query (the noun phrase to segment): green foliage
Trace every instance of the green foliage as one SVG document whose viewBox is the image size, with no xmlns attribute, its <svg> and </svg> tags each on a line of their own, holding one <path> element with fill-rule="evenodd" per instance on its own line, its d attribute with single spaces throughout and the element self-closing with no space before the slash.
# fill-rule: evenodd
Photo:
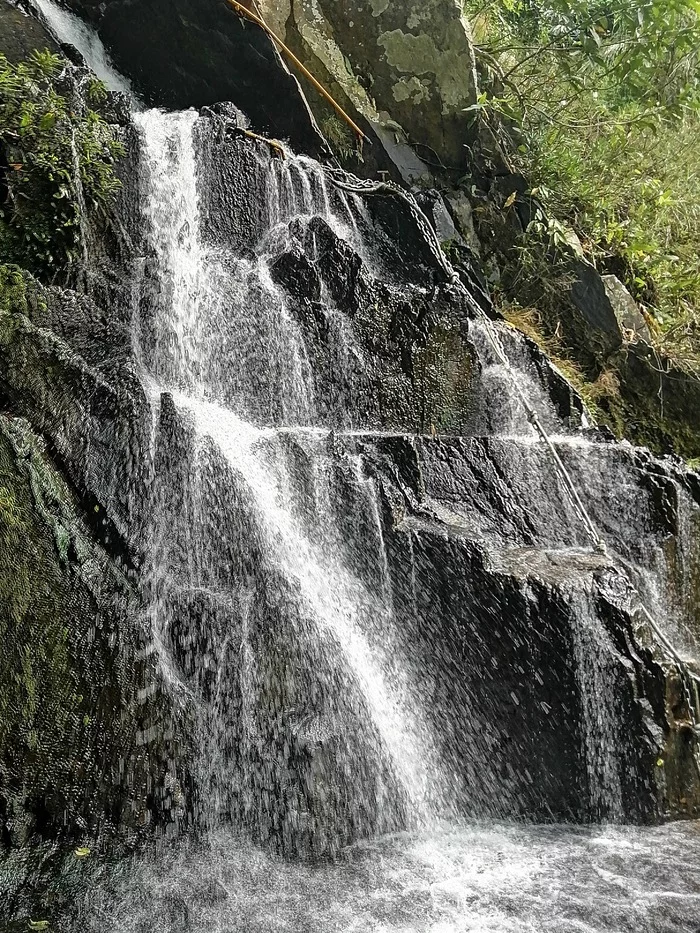
<svg viewBox="0 0 700 933">
<path fill-rule="evenodd" d="M 2 264 L 0 268 L 0 313 L 18 313 L 27 314 L 27 277 L 19 266 Z"/>
<path fill-rule="evenodd" d="M 468 0 L 466 8 L 473 21 L 487 87 L 474 109 L 480 117 L 510 127 L 517 168 L 532 182 L 533 195 L 542 208 L 517 247 L 522 259 L 545 244 L 566 250 L 572 239 L 565 231 L 573 229 L 580 239 L 585 256 L 602 271 L 613 272 L 623 280 L 647 316 L 660 346 L 694 370 L 700 363 L 700 265 L 697 260 L 700 237 L 700 151 L 697 145 L 700 127 L 700 3 L 696 0 L 610 0 L 595 3 L 521 0 Z M 506 297 L 522 302 L 521 294 L 513 293 Z"/>
<path fill-rule="evenodd" d="M 320 128 L 324 136 L 331 146 L 334 152 L 341 161 L 346 162 L 358 159 L 357 139 L 344 121 L 339 118 L 334 112 L 321 121 Z"/>
<path fill-rule="evenodd" d="M 551 214 L 564 219 L 580 234 L 587 256 L 603 271 L 612 271 L 622 279 L 656 328 L 657 341 L 687 363 L 696 365 L 700 351 L 700 273 L 698 250 L 700 242 L 700 154 L 696 148 L 700 132 L 700 117 L 689 113 L 681 122 L 663 127 L 656 134 L 638 126 L 625 128 L 591 124 L 575 135 L 550 129 L 540 133 L 530 151 L 527 169 L 536 186 L 537 195 Z"/>
<path fill-rule="evenodd" d="M 516 95 L 523 111 L 545 104 L 542 115 L 552 117 L 545 107 L 551 100 L 552 86 L 542 77 L 555 78 L 560 90 L 564 85 L 569 95 L 598 92 L 610 107 L 617 109 L 634 102 L 645 111 L 678 115 L 684 108 L 697 105 L 700 95 L 697 67 L 700 50 L 700 3 L 696 0 L 601 0 L 591 3 L 580 0 L 547 0 L 543 3 L 532 0 L 467 0 L 466 10 L 475 20 L 477 36 L 484 51 L 498 58 L 504 69 L 502 76 L 517 85 Z"/>
<path fill-rule="evenodd" d="M 38 273 L 49 273 L 77 256 L 81 241 L 81 226 L 87 223 L 89 213 L 102 207 L 112 199 L 119 186 L 114 170 L 114 162 L 124 152 L 110 125 L 90 106 L 98 106 L 105 94 L 105 88 L 96 79 L 90 82 L 84 94 L 86 101 L 66 98 L 60 91 L 65 65 L 64 60 L 48 52 L 35 52 L 28 61 L 15 65 L 0 56 L 0 260 L 17 263 Z"/>
</svg>

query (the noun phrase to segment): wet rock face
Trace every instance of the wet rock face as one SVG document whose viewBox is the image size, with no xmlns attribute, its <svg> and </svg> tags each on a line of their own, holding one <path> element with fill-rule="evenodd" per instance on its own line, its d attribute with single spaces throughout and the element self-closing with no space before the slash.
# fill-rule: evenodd
<svg viewBox="0 0 700 933">
<path fill-rule="evenodd" d="M 336 645 L 321 628 L 308 603 L 299 599 L 299 581 L 284 576 L 253 494 L 240 471 L 231 465 L 213 441 L 201 442 L 187 414 L 179 413 L 166 395 L 156 436 L 156 475 L 153 504 L 159 527 L 168 529 L 154 558 L 158 572 L 155 596 L 164 625 L 164 648 L 170 657 L 171 677 L 194 699 L 194 720 L 205 745 L 193 767 L 201 803 L 198 825 L 215 828 L 221 820 L 230 820 L 259 842 L 286 855 L 307 858 L 334 855 L 351 840 L 401 828 L 405 800 L 390 771 L 377 773 L 372 765 L 377 736 L 365 709 L 358 715 L 357 689 Z M 294 500 L 294 519 L 302 526 L 310 517 L 317 464 L 293 434 L 280 447 L 272 436 L 267 442 L 274 465 L 292 470 L 300 484 Z M 338 483 L 336 507 L 348 514 L 357 506 L 351 481 Z M 349 465 L 340 450 L 333 467 L 340 475 Z M 371 535 L 371 516 L 354 517 Z M 207 544 L 194 550 L 186 544 L 194 539 Z"/>
<path fill-rule="evenodd" d="M 379 198 L 366 200 L 356 216 L 364 246 L 360 252 L 322 217 L 295 221 L 281 237 L 270 276 L 285 293 L 311 359 L 322 423 L 425 433 L 459 431 L 466 436 L 411 442 L 404 437 L 368 441 L 363 453 L 386 496 L 385 540 L 404 658 L 432 712 L 432 723 L 455 780 L 452 794 L 461 813 L 484 816 L 526 814 L 542 819 L 653 819 L 658 813 L 686 809 L 694 781 L 689 744 L 667 707 L 672 674 L 640 619 L 620 566 L 626 568 L 651 606 L 650 580 L 664 581 L 659 609 L 684 598 L 683 625 L 693 618 L 692 598 L 672 596 L 676 580 L 687 578 L 694 556 L 679 549 L 669 561 L 665 548 L 684 539 L 684 516 L 698 513 L 692 477 L 677 464 L 656 462 L 648 453 L 609 443 L 593 432 L 558 448 L 615 556 L 603 561 L 587 552 L 589 541 L 544 448 L 531 437 L 521 408 L 507 412 L 513 388 L 490 356 L 482 326 L 472 321 L 457 292 L 443 284 L 398 204 Z M 211 243 L 245 249 L 265 226 L 265 169 L 270 155 L 232 133 L 204 131 L 200 139 L 212 200 L 206 234 Z M 501 331 L 504 346 L 519 374 L 530 373 L 527 389 L 552 433 L 580 423 L 581 402 L 533 345 L 512 331 Z M 351 367 L 337 352 L 342 345 L 332 329 L 340 317 L 349 323 L 360 350 Z M 677 775 L 661 774 L 656 763 L 672 747 Z M 301 198 L 301 181 L 291 168 L 285 183 Z M 605 709 L 599 721 L 589 698 Z M 330 186 L 325 194 L 333 201 L 339 196 Z M 448 352 L 430 355 L 432 345 Z M 226 173 L 227 185 L 213 181 Z"/>
<path fill-rule="evenodd" d="M 112 0 L 107 4 L 91 0 L 70 0 L 67 5 L 95 26 L 118 67 L 131 78 L 149 104 L 177 109 L 202 106 L 228 100 L 234 101 L 251 121 L 254 129 L 277 138 L 289 140 L 294 148 L 317 156 L 323 151 L 323 141 L 314 124 L 295 78 L 283 67 L 272 43 L 258 27 L 242 21 L 224 0 L 178 0 L 174 3 L 165 3 L 161 0 L 141 0 L 136 5 L 125 0 Z"/>
<path fill-rule="evenodd" d="M 270 277 L 285 293 L 289 311 L 303 332 L 306 351 L 309 355 L 319 422 L 337 427 L 360 425 L 412 431 L 464 431 L 471 417 L 472 389 L 478 368 L 468 337 L 468 311 L 465 296 L 448 284 L 404 204 L 396 198 L 368 198 L 362 211 L 354 210 L 317 166 L 313 169 L 311 198 L 319 205 L 327 203 L 356 226 L 365 246 L 354 243 L 350 227 L 342 232 L 320 216 L 306 216 L 307 206 L 284 234 L 271 235 Z M 268 147 L 242 136 L 229 117 L 207 113 L 197 131 L 202 177 L 204 232 L 208 248 L 252 258 L 271 221 L 270 175 L 279 187 L 277 198 L 295 198 L 302 206 L 308 184 L 297 167 L 274 159 Z M 221 320 L 222 340 L 236 325 L 230 318 Z M 257 298 L 252 295 L 248 304 L 253 309 Z"/>
<path fill-rule="evenodd" d="M 0 628 L 3 645 L 0 699 L 0 837 L 4 847 L 34 845 L 43 839 L 73 842 L 82 839 L 135 840 L 142 831 L 179 821 L 192 803 L 187 787 L 187 768 L 170 695 L 162 691 L 162 680 L 152 655 L 136 570 L 142 561 L 143 517 L 138 508 L 148 482 L 150 408 L 135 375 L 131 338 L 132 293 L 130 280 L 139 236 L 133 217 L 139 214 L 133 133 L 122 127 L 128 153 L 121 166 L 124 188 L 107 227 L 85 222 L 91 264 L 57 271 L 65 285 L 44 286 L 20 269 L 3 267 L 0 314 Z M 65 75 L 67 93 L 76 93 L 71 68 Z"/>
<path fill-rule="evenodd" d="M 285 294 L 287 308 L 302 332 L 311 367 L 319 423 L 339 428 L 352 426 L 424 433 L 477 433 L 502 420 L 510 389 L 502 373 L 495 389 L 484 392 L 484 334 L 476 332 L 464 292 L 447 282 L 406 204 L 396 197 L 348 198 L 317 165 L 277 160 L 266 144 L 247 139 L 230 114 L 206 110 L 196 129 L 204 237 L 207 250 L 227 252 L 253 263 L 260 242 L 269 240 L 271 279 Z M 581 424 L 582 401 L 534 344 L 505 331 L 501 339 L 543 386 L 542 399 L 567 425 Z M 493 314 L 492 302 L 467 251 L 459 259 L 460 275 L 486 314 Z M 280 202 L 295 202 L 299 215 L 287 230 L 273 229 Z M 222 339 L 232 341 L 237 318 L 227 313 L 220 323 Z M 340 226 L 319 215 L 329 208 L 344 220 Z M 243 313 L 248 314 L 257 307 L 257 297 L 251 294 Z M 271 177 L 276 190 L 270 194 Z"/>
<path fill-rule="evenodd" d="M 597 475 L 620 475 L 615 487 L 637 483 L 628 493 L 638 516 L 632 527 L 604 528 L 612 550 L 606 558 L 587 550 L 585 539 L 562 537 L 563 528 L 576 528 L 575 518 L 562 518 L 563 496 L 541 494 L 525 484 L 528 476 L 549 485 L 547 464 L 521 466 L 513 458 L 513 442 L 496 439 L 447 439 L 412 443 L 404 437 L 362 442 L 369 469 L 376 475 L 386 498 L 385 537 L 403 650 L 420 694 L 431 697 L 432 723 L 456 780 L 453 793 L 463 812 L 479 816 L 533 815 L 542 820 L 656 819 L 660 813 L 693 812 L 697 805 L 696 774 L 676 676 L 639 610 L 638 592 L 652 609 L 656 608 L 635 566 L 655 563 L 655 579 L 668 581 L 662 605 L 671 606 L 675 561 L 664 567 L 657 532 L 667 508 L 648 487 L 657 464 L 619 458 L 621 450 L 609 444 L 596 452 L 607 461 L 594 467 L 579 450 L 580 463 L 565 455 L 577 483 L 590 466 Z M 596 521 L 603 519 L 595 491 L 591 500 Z M 673 535 L 681 539 L 676 507 Z M 670 470 L 666 483 L 684 482 Z M 694 618 L 694 607 L 688 606 L 685 622 Z M 525 447 L 517 456 L 536 455 Z M 698 509 L 693 493 L 688 507 Z"/>
<path fill-rule="evenodd" d="M 0 415 L 0 637 L 3 647 L 0 669 L 0 842 L 4 848 L 60 840 L 65 844 L 99 836 L 105 839 L 135 837 L 147 826 L 175 819 L 165 775 L 177 780 L 174 736 L 169 720 L 170 700 L 161 694 L 158 673 L 146 650 L 147 643 L 135 589 L 109 555 L 100 547 L 66 483 L 51 463 L 44 444 L 24 420 Z"/>
<path fill-rule="evenodd" d="M 90 266 L 58 271 L 57 279 L 64 278 L 65 286 L 43 286 L 28 273 L 18 272 L 16 287 L 6 287 L 0 314 L 0 400 L 7 411 L 27 418 L 35 431 L 47 438 L 50 450 L 89 514 L 99 509 L 98 535 L 109 552 L 133 567 L 139 563 L 137 540 L 141 529 L 135 504 L 140 498 L 147 470 L 140 468 L 147 462 L 149 409 L 143 390 L 136 380 L 131 349 L 132 294 L 129 279 L 139 232 L 134 228 L 135 166 L 135 136 L 124 128 L 128 151 L 120 168 L 125 184 L 114 210 L 115 225 L 108 230 L 86 221 L 85 235 L 92 258 Z M 117 230 L 130 230 L 132 236 L 115 236 Z M 3 280 L 8 285 L 14 274 L 9 272 Z"/>
<path fill-rule="evenodd" d="M 464 109 L 474 102 L 476 91 L 474 60 L 466 23 L 461 17 L 458 3 L 448 0 L 417 1 L 411 0 L 350 0 L 346 2 L 302 0 L 289 5 L 289 15 L 284 5 L 268 0 L 261 5 L 279 25 L 285 24 L 289 41 L 301 50 L 301 55 L 321 76 L 324 71 L 342 90 L 359 112 L 376 125 L 395 130 L 398 123 L 412 143 L 429 147 L 450 165 L 463 165 L 468 127 Z"/>
<path fill-rule="evenodd" d="M 0 0 L 0 49 L 10 62 L 14 63 L 26 60 L 33 51 L 46 49 L 57 50 L 57 44 L 36 18 L 28 15 L 20 8 L 13 5 L 7 0 Z"/>
</svg>

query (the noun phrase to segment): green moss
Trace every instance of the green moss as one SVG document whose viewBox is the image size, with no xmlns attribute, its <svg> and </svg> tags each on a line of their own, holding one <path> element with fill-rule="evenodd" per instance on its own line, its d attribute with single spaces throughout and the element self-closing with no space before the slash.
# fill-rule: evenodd
<svg viewBox="0 0 700 933">
<path fill-rule="evenodd" d="M 659 454 L 675 453 L 687 459 L 700 457 L 700 425 L 696 415 L 700 404 L 700 382 L 690 374 L 682 372 L 652 350 L 649 360 L 633 347 L 627 347 L 606 361 L 605 366 L 594 379 L 589 378 L 572 351 L 560 338 L 549 334 L 537 309 L 511 305 L 504 308 L 504 315 L 510 323 L 537 343 L 582 397 L 595 423 L 608 427 L 619 439 L 626 438 Z"/>
<path fill-rule="evenodd" d="M 0 312 L 27 313 L 27 277 L 20 267 L 13 265 L 0 265 Z"/>
<path fill-rule="evenodd" d="M 52 535 L 37 514 L 30 475 L 18 465 L 17 451 L 6 435 L 0 436 L 0 605 L 4 608 L 0 617 L 0 640 L 4 646 L 0 659 L 0 750 L 11 750 L 15 761 L 31 761 L 37 772 L 52 766 L 38 740 L 50 724 L 59 734 L 68 727 L 72 712 L 79 706 L 80 700 L 72 673 L 64 605 L 71 600 L 66 592 Z M 29 456 L 29 451 L 19 446 L 22 456 Z"/>
<path fill-rule="evenodd" d="M 34 53 L 28 61 L 14 65 L 0 53 L 0 164 L 7 195 L 0 207 L 0 260 L 17 263 L 37 273 L 51 273 L 78 255 L 86 225 L 94 212 L 110 201 L 120 186 L 112 166 L 123 150 L 112 128 L 90 105 L 98 105 L 105 92 L 99 82 L 92 81 L 82 97 L 68 101 L 57 89 L 66 65 L 63 59 L 47 51 Z"/>
<path fill-rule="evenodd" d="M 455 328 L 443 323 L 438 323 L 429 335 L 426 344 L 413 347 L 413 378 L 417 401 L 420 406 L 418 428 L 423 433 L 459 433 L 465 419 L 465 400 L 470 398 L 470 390 L 473 374 L 470 356 L 459 333 Z"/>
</svg>

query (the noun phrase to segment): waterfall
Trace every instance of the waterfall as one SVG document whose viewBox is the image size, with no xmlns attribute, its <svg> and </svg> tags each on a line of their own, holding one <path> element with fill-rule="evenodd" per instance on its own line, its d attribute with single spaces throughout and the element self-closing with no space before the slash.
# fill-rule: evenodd
<svg viewBox="0 0 700 933">
<path fill-rule="evenodd" d="M 288 294 L 276 282 L 276 260 L 301 248 L 311 276 L 327 247 L 315 221 L 319 219 L 375 275 L 377 257 L 367 254 L 362 237 L 371 221 L 358 197 L 329 190 L 325 171 L 310 158 L 258 159 L 257 217 L 247 242 L 236 245 L 211 233 L 222 218 L 211 216 L 208 199 L 202 119 L 194 110 L 176 114 L 149 109 L 133 115 L 141 136 L 141 208 L 148 232 L 142 291 L 134 324 L 134 349 L 157 420 L 153 431 L 154 499 L 143 507 L 152 515 L 148 588 L 154 637 L 169 684 L 197 705 L 205 766 L 201 778 L 215 802 L 212 813 L 242 815 L 259 835 L 303 836 L 300 823 L 312 821 L 310 834 L 323 835 L 336 820 L 337 837 L 330 850 L 357 834 L 392 829 L 462 810 L 475 784 L 484 785 L 496 739 L 473 718 L 471 701 L 460 713 L 474 719 L 468 746 L 474 760 L 446 766 L 435 722 L 401 650 L 378 492 L 356 453 L 330 454 L 338 431 L 360 434 L 347 401 L 355 375 L 368 367 L 353 325 L 320 279 L 317 300 L 329 349 L 325 384 Z M 623 815 L 618 765 L 609 758 L 616 737 L 603 732 L 597 710 L 614 700 L 602 629 L 593 612 L 576 603 L 570 617 L 591 810 L 613 820 Z M 482 371 L 472 432 L 521 445 L 537 443 L 509 383 L 510 375 L 494 356 L 480 322 L 470 321 L 469 332 Z M 61 39 L 74 44 L 109 87 L 135 97 L 129 83 L 116 71 L 96 33 L 52 0 L 35 0 L 45 19 Z M 520 344 L 504 328 L 501 337 L 519 386 L 536 407 L 548 431 L 562 428 L 543 381 Z M 335 787 L 339 798 L 319 817 L 311 812 L 326 807 L 303 790 L 303 757 L 319 787 Z M 484 809 L 484 788 L 468 812 L 502 812 L 517 808 L 501 787 Z M 339 469 L 357 518 L 354 528 L 343 513 L 337 483 Z M 293 670 L 289 683 L 276 667 L 286 637 Z M 301 813 L 280 828 L 283 807 Z M 412 593 L 416 601 L 416 567 L 411 557 Z"/>
<path fill-rule="evenodd" d="M 624 817 L 621 773 L 624 739 L 620 727 L 620 711 L 615 688 L 616 681 L 614 659 L 615 653 L 608 636 L 597 614 L 589 593 L 579 591 L 572 594 L 573 620 L 572 629 L 575 671 L 579 689 L 582 714 L 582 749 L 588 773 L 590 801 L 594 818 L 622 823 Z"/>
<path fill-rule="evenodd" d="M 156 486 L 162 489 L 154 509 L 153 552 L 154 633 L 169 676 L 186 684 L 181 646 L 197 641 L 211 645 L 215 635 L 200 628 L 223 612 L 228 630 L 215 636 L 240 644 L 240 672 L 230 672 L 224 645 L 208 649 L 219 699 L 214 703 L 209 688 L 193 690 L 207 710 L 201 726 L 210 764 L 207 780 L 221 809 L 231 806 L 225 784 L 233 785 L 239 811 L 251 810 L 257 768 L 279 775 L 294 770 L 289 747 L 311 728 L 314 745 L 343 744 L 345 795 L 363 797 L 350 810 L 372 811 L 370 824 L 387 827 L 424 821 L 449 805 L 430 731 L 398 659 L 385 654 L 394 621 L 376 492 L 355 455 L 348 463 L 348 479 L 358 496 L 358 514 L 366 515 L 374 550 L 366 561 L 379 568 L 379 586 L 370 588 L 350 562 L 328 484 L 335 468 L 327 452 L 329 431 L 317 423 L 312 383 L 302 337 L 269 270 L 291 227 L 317 214 L 348 238 L 356 235 L 347 217 L 333 214 L 323 177 L 314 162 L 294 158 L 271 164 L 267 173 L 269 222 L 253 252 L 243 257 L 205 241 L 201 230 L 198 182 L 196 114 L 149 111 L 136 116 L 143 138 L 144 210 L 150 232 L 152 289 L 139 325 L 138 345 L 151 398 L 169 398 L 183 434 L 192 433 L 191 446 L 175 477 L 170 457 L 172 437 L 156 439 Z M 274 709 L 264 710 L 261 643 L 275 640 L 276 634 L 255 632 L 260 599 L 274 607 L 266 621 L 309 654 L 295 673 L 267 672 L 281 681 L 272 689 L 286 696 L 288 676 L 299 677 L 318 704 L 277 710 L 285 725 L 271 725 Z M 243 520 L 256 544 L 245 569 L 236 570 L 220 552 L 225 543 L 213 527 L 230 507 L 247 511 Z M 211 739 L 227 745 L 239 729 L 246 763 L 237 763 L 211 750 Z M 262 764 L 256 760 L 279 741 L 281 760 Z M 396 780 L 400 808 L 380 788 Z M 300 501 L 300 457 L 306 465 L 303 487 L 312 504 Z M 168 507 L 171 485 L 180 481 L 178 506 Z M 254 823 L 276 822 L 277 814 L 256 814 Z M 244 553 L 252 546 L 239 538 L 235 544 Z M 204 613 L 202 599 L 216 606 Z M 179 619 L 183 601 L 189 618 Z M 281 802 L 269 800 L 267 806 L 274 811 Z"/>
<path fill-rule="evenodd" d="M 194 134 L 197 118 L 196 112 L 168 114 L 153 110 L 135 116 L 144 138 L 145 166 L 145 212 L 152 232 L 155 261 L 153 275 L 156 282 L 155 317 L 148 324 L 155 342 L 149 370 L 163 386 L 182 388 L 198 397 L 218 400 L 267 421 L 304 424 L 313 420 L 314 401 L 309 368 L 299 330 L 290 317 L 283 297 L 271 280 L 267 254 L 252 258 L 236 256 L 229 251 L 206 249 L 200 241 Z M 280 189 L 286 188 L 288 202 L 294 210 L 297 196 L 286 163 L 282 172 L 274 172 L 271 184 L 278 213 L 285 202 Z M 312 202 L 309 182 L 307 197 Z"/>
<path fill-rule="evenodd" d="M 53 0 L 31 0 L 35 8 L 39 10 L 47 25 L 60 41 L 74 46 L 81 53 L 87 64 L 97 77 L 104 82 L 108 89 L 125 94 L 132 102 L 136 103 L 136 96 L 130 82 L 114 66 L 97 33 L 86 24 L 76 15 Z"/>
<path fill-rule="evenodd" d="M 697 644 L 681 634 L 696 597 L 698 500 L 682 468 L 584 430 L 569 387 L 537 352 L 503 323 L 494 323 L 504 353 L 443 276 L 433 276 L 421 236 L 387 195 L 370 202 L 336 189 L 318 162 L 268 145 L 231 104 L 181 112 L 141 110 L 95 34 L 53 0 L 34 1 L 62 40 L 73 43 L 110 87 L 131 95 L 139 144 L 130 146 L 124 223 L 136 275 L 124 290 L 114 343 L 122 354 L 108 370 L 119 396 L 117 445 L 102 420 L 113 401 L 96 398 L 92 424 L 75 434 L 91 470 L 125 445 L 135 474 L 110 486 L 133 506 L 135 553 L 147 639 L 139 655 L 154 661 L 134 710 L 120 708 L 128 752 L 149 764 L 126 829 L 134 840 L 150 820 L 168 837 L 189 826 L 197 830 L 110 864 L 75 813 L 60 812 L 81 848 L 67 847 L 59 884 L 78 893 L 69 928 L 131 933 L 158 919 L 165 930 L 256 930 L 551 931 L 683 933 L 697 924 L 698 835 L 693 825 L 633 826 L 697 806 L 687 699 L 640 613 L 628 577 L 689 657 Z M 531 402 L 610 551 L 585 549 L 586 531 L 550 455 L 522 411 Z M 129 778 L 127 758 L 108 775 L 120 794 Z M 445 432 L 416 436 L 434 414 Z M 84 235 L 85 267 L 101 243 Z M 120 838 L 120 816 L 96 824 Z M 438 401 L 415 414 L 432 391 Z M 130 637 L 120 620 L 113 637 Z M 82 569 L 99 584 L 98 567 Z"/>
</svg>

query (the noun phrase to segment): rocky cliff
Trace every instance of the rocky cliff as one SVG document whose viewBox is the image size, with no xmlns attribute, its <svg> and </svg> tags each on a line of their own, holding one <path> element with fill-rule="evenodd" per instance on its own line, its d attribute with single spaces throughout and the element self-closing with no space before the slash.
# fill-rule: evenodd
<svg viewBox="0 0 700 933">
<path fill-rule="evenodd" d="M 653 625 L 655 616 L 689 659 L 697 655 L 699 485 L 694 472 L 587 428 L 583 400 L 534 343 L 495 318 L 468 233 L 468 203 L 436 191 L 420 200 L 434 225 L 451 220 L 459 281 L 448 281 L 414 208 L 397 196 L 349 197 L 321 165 L 304 157 L 281 160 L 265 141 L 244 133 L 246 117 L 217 95 L 248 105 L 251 124 L 323 150 L 300 92 L 266 39 L 220 4 L 177 2 L 176 26 L 162 38 L 162 4 L 140 5 L 136 43 L 128 5 L 72 4 L 95 23 L 124 69 L 158 102 L 205 106 L 200 113 L 135 123 L 118 97 L 107 96 L 102 112 L 124 145 L 117 202 L 85 226 L 85 252 L 42 282 L 19 269 L 4 269 L 0 304 L 0 558 L 3 638 L 9 643 L 0 693 L 0 810 L 5 848 L 53 839 L 94 844 L 133 843 L 148 826 L 164 832 L 233 818 L 257 839 L 287 854 L 331 855 L 356 836 L 403 826 L 409 806 L 359 677 L 313 627 L 337 615 L 344 598 L 373 618 L 377 593 L 392 606 L 379 618 L 416 697 L 420 696 L 458 815 L 569 820 L 650 820 L 698 812 L 691 662 L 681 665 Z M 474 84 L 468 36 L 455 6 L 435 3 L 429 22 L 419 10 L 376 3 L 296 8 L 276 17 L 292 45 L 333 33 L 348 76 L 372 98 L 378 139 L 390 112 L 410 139 L 456 151 Z M 610 548 L 595 553 L 555 463 L 533 433 L 514 394 L 512 378 L 525 389 Z M 82 94 L 86 69 L 66 62 L 64 79 Z M 170 68 L 179 31 L 197 39 Z M 487 326 L 493 326 L 510 365 L 495 357 Z M 3 0 L 0 22 L 25 23 Z M 259 96 L 247 55 L 267 78 Z M 326 575 L 342 594 L 317 594 Z M 464 81 L 454 85 L 454 62 L 464 62 Z M 26 43 L 44 43 L 28 20 Z M 234 445 L 216 429 L 234 431 Z"/>
<path fill-rule="evenodd" d="M 176 761 L 184 744 L 181 715 L 176 719 L 151 650 L 138 573 L 140 557 L 134 534 L 133 494 L 145 478 L 133 466 L 144 455 L 143 395 L 138 393 L 129 361 L 128 286 L 118 280 L 133 259 L 128 235 L 129 213 L 121 202 L 108 219 L 99 219 L 90 235 L 94 248 L 92 268 L 55 268 L 56 285 L 43 284 L 17 265 L 0 265 L 0 631 L 3 643 L 0 700 L 0 809 L 4 850 L 20 847 L 37 855 L 35 868 L 53 865 L 53 853 L 88 840 L 109 845 L 134 843 L 155 826 L 163 826 L 183 816 L 175 789 L 188 780 Z M 0 9 L 0 25 L 13 39 L 4 48 L 18 60 L 56 44 L 35 20 L 4 3 Z M 8 871 L 2 886 L 1 919 L 10 919 L 22 894 L 23 870 Z M 60 79 L 64 93 L 82 94 L 89 72 L 65 61 Z M 120 111 L 119 101 L 104 102 L 108 119 Z M 122 166 L 126 199 L 129 157 Z M 114 132 L 128 137 L 128 127 L 114 125 Z"/>
<path fill-rule="evenodd" d="M 266 0 L 259 7 L 268 22 L 368 133 L 374 145 L 364 153 L 364 165 L 352 159 L 353 137 L 312 88 L 305 87 L 315 112 L 340 157 L 361 174 L 387 169 L 397 181 L 434 189 L 431 201 L 442 239 L 458 247 L 464 244 L 479 253 L 492 285 L 501 285 L 507 303 L 512 250 L 539 206 L 528 193 L 528 182 L 512 170 L 511 157 L 517 142 L 510 127 L 496 128 L 474 116 L 480 81 L 468 25 L 457 2 L 439 0 L 426 4 L 371 2 L 349 3 Z M 700 445 L 694 413 L 700 400 L 700 382 L 680 365 L 652 348 L 648 328 L 630 295 L 614 276 L 601 277 L 591 265 L 583 261 L 573 239 L 550 283 L 562 298 L 556 312 L 539 314 L 544 330 L 536 335 L 546 346 L 548 333 L 564 343 L 566 356 L 578 367 L 600 403 L 600 419 L 616 433 L 665 453 L 676 452 L 692 460 L 700 454 Z M 503 205 L 515 195 L 515 204 L 506 210 Z M 549 287 L 544 273 L 543 292 Z"/>
</svg>

